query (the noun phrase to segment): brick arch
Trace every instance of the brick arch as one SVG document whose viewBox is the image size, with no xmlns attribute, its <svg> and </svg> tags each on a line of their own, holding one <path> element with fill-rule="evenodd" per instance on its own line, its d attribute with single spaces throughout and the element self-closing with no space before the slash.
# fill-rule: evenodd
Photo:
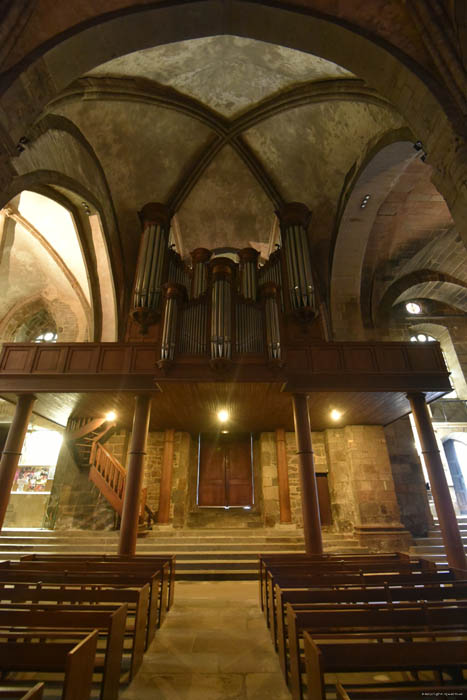
<svg viewBox="0 0 467 700">
<path fill-rule="evenodd" d="M 434 270 L 424 269 L 415 271 L 404 276 L 395 281 L 386 291 L 379 304 L 376 316 L 377 320 L 377 325 L 385 325 L 389 320 L 392 308 L 399 297 L 418 285 L 430 282 L 441 282 L 450 284 L 460 288 L 467 289 L 467 284 L 463 281 L 448 274 L 439 272 Z M 450 304 L 449 299 L 444 302 Z"/>
<path fill-rule="evenodd" d="M 122 8 L 118 11 L 92 17 L 68 27 L 33 50 L 3 76 L 2 106 L 5 114 L 6 128 L 16 141 L 25 134 L 44 106 L 56 97 L 64 88 L 81 75 L 112 58 L 145 48 L 195 38 L 229 34 L 255 39 L 312 53 L 343 66 L 364 79 L 401 112 L 414 133 L 424 142 L 435 169 L 434 175 L 438 187 L 453 208 L 453 216 L 457 217 L 467 237 L 463 215 L 467 209 L 467 190 L 463 184 L 467 170 L 467 147 L 465 143 L 465 121 L 442 80 L 436 80 L 424 67 L 397 46 L 396 32 L 385 38 L 376 31 L 363 30 L 350 16 L 344 19 L 309 8 L 267 3 L 262 0 L 252 3 L 234 0 L 224 4 L 207 0 L 195 0 L 188 5 L 173 0 L 162 4 Z M 24 84 L 20 75 L 27 70 L 27 79 Z M 408 14 L 404 20 L 412 26 Z"/>
</svg>

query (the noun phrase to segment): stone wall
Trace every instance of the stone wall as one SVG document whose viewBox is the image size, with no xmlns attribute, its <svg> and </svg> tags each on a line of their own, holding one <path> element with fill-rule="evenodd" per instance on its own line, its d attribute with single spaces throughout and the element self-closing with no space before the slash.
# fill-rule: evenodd
<svg viewBox="0 0 467 700">
<path fill-rule="evenodd" d="M 415 448 L 413 435 L 409 418 L 405 416 L 384 429 L 395 487 L 403 525 L 415 536 L 420 537 L 425 536 L 432 525 L 433 521 L 428 502 L 425 481 L 419 458 Z"/>
<path fill-rule="evenodd" d="M 64 441 L 58 460 L 46 518 L 45 526 L 57 529 L 74 529 L 107 530 L 115 529 L 116 521 L 115 514 L 113 509 L 102 496 L 99 491 L 88 478 L 88 470 L 79 468 L 74 460 L 73 455 L 66 442 Z"/>
</svg>

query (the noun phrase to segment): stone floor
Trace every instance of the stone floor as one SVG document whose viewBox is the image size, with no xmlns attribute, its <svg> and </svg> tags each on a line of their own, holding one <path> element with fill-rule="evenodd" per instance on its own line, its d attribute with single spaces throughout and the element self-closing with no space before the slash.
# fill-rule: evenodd
<svg viewBox="0 0 467 700">
<path fill-rule="evenodd" d="M 227 581 L 199 582 L 181 581 L 176 584 L 174 605 L 146 654 L 141 668 L 131 684 L 120 695 L 120 700 L 290 700 L 290 695 L 285 685 L 258 600 L 258 583 L 249 581 L 231 582 Z"/>
</svg>

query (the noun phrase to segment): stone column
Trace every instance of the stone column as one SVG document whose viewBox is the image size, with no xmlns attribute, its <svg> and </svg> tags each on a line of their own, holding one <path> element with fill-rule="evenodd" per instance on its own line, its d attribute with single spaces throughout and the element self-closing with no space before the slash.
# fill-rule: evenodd
<svg viewBox="0 0 467 700">
<path fill-rule="evenodd" d="M 0 462 L 0 530 L 2 529 L 5 516 L 9 501 L 11 490 L 16 472 L 24 441 L 36 397 L 31 394 L 19 395 L 14 416 L 8 434 Z"/>
<path fill-rule="evenodd" d="M 151 394 L 137 395 L 136 400 L 131 441 L 128 456 L 127 470 L 118 554 L 128 556 L 134 556 L 135 552 L 140 509 L 140 502 L 144 468 L 144 462 L 149 424 L 151 404 Z"/>
<path fill-rule="evenodd" d="M 306 552 L 310 554 L 322 554 L 323 550 L 318 496 L 311 437 L 311 431 L 308 407 L 308 396 L 304 394 L 292 394 L 295 431 L 302 491 L 303 522 Z"/>
<path fill-rule="evenodd" d="M 420 393 L 409 393 L 408 395 L 421 447 L 429 477 L 436 510 L 438 516 L 448 562 L 451 567 L 459 569 L 467 569 L 467 562 L 458 525 L 436 439 L 424 394 Z"/>
<path fill-rule="evenodd" d="M 277 470 L 278 474 L 279 506 L 280 510 L 280 523 L 286 523 L 291 522 L 291 510 L 289 486 L 288 470 L 286 446 L 285 442 L 286 438 L 285 430 L 279 427 L 276 431 Z"/>
<path fill-rule="evenodd" d="M 158 523 L 167 523 L 169 522 L 172 481 L 174 446 L 174 441 L 175 429 L 167 429 L 164 435 L 164 449 L 162 463 L 159 502 Z"/>
</svg>

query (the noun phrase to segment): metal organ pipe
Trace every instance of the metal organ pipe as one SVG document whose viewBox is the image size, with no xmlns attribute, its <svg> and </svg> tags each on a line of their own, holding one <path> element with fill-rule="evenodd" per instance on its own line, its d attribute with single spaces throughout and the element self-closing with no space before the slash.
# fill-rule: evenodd
<svg viewBox="0 0 467 700">
<path fill-rule="evenodd" d="M 143 225 L 143 231 L 135 277 L 134 308 L 143 308 L 155 310 L 159 307 L 162 295 L 162 285 L 168 247 L 168 242 L 170 226 L 170 214 L 168 209 L 165 205 L 158 203 L 151 203 L 144 206 L 140 213 L 140 217 Z"/>
<path fill-rule="evenodd" d="M 173 360 L 174 358 L 177 333 L 177 328 L 178 306 L 179 302 L 183 297 L 184 288 L 180 285 L 175 283 L 167 283 L 164 287 L 164 291 L 166 300 L 162 335 L 161 350 L 161 360 Z"/>
<path fill-rule="evenodd" d="M 278 289 L 276 284 L 272 282 L 267 282 L 261 288 L 261 294 L 264 299 L 265 316 L 266 326 L 266 339 L 269 361 L 281 361 L 281 342 L 279 316 L 277 299 L 278 293 Z"/>
<path fill-rule="evenodd" d="M 240 262 L 240 292 L 245 299 L 256 301 L 257 293 L 257 263 L 259 252 L 252 248 L 245 248 L 238 251 Z"/>
<path fill-rule="evenodd" d="M 290 301 L 292 309 L 315 311 L 315 298 L 307 229 L 311 214 L 306 205 L 295 202 L 285 204 L 280 211 L 276 212 L 280 221 L 283 246 L 285 257 Z"/>
<path fill-rule="evenodd" d="M 211 261 L 212 279 L 213 279 L 211 301 L 211 359 L 231 359 L 231 353 L 232 337 L 231 328 L 232 324 L 231 317 L 231 287 L 233 271 L 232 267 L 233 265 L 232 261 L 226 258 L 218 258 Z"/>
<path fill-rule="evenodd" d="M 193 299 L 197 299 L 205 293 L 207 289 L 207 264 L 211 256 L 211 251 L 204 248 L 198 248 L 191 252 L 192 264 L 192 269 L 193 273 L 192 278 L 192 291 L 191 295 Z"/>
</svg>

